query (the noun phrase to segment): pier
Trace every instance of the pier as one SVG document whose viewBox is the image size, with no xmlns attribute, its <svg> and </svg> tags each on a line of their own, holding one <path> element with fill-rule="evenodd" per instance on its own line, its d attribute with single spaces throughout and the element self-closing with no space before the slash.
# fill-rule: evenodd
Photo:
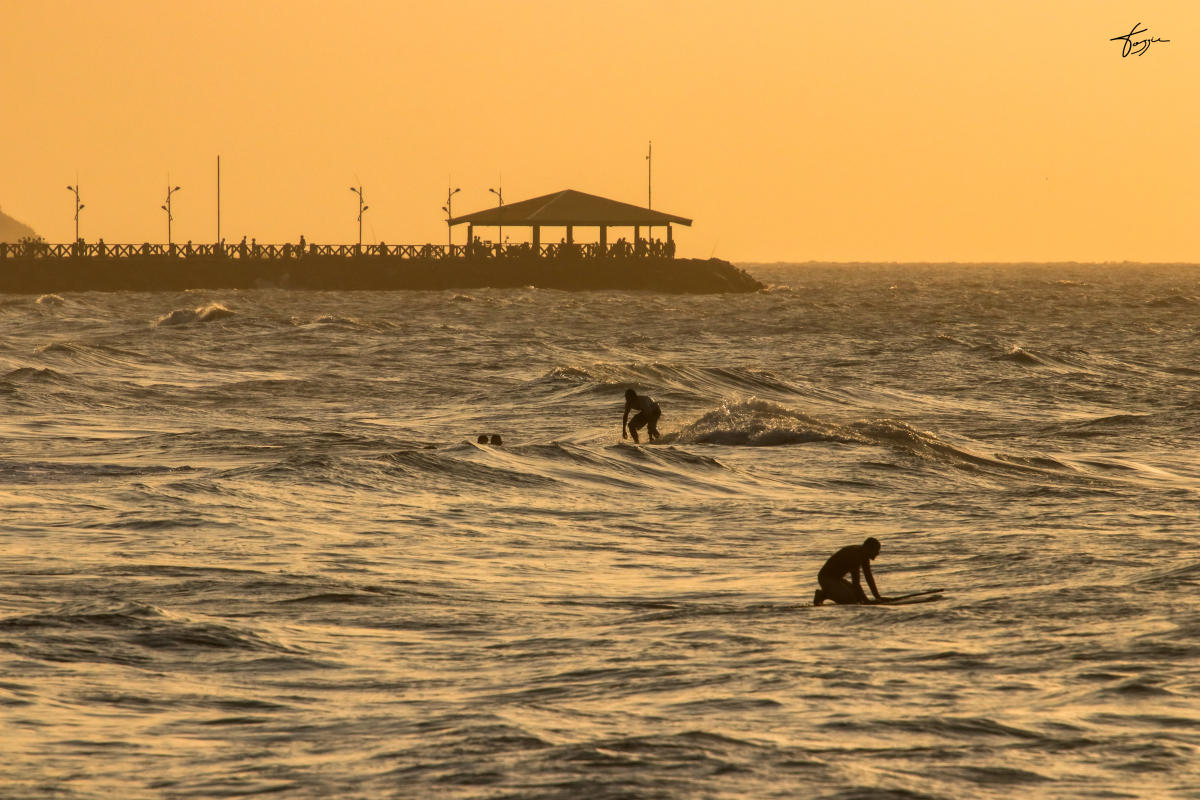
<svg viewBox="0 0 1200 800">
<path fill-rule="evenodd" d="M 691 225 L 691 220 L 571 190 L 448 219 L 448 227 L 467 224 L 467 244 L 327 244 L 307 243 L 261 244 L 254 240 L 229 243 L 108 244 L 102 241 L 50 244 L 34 239 L 0 245 L 0 292 L 39 293 L 66 291 L 146 291 L 271 288 L 360 290 L 534 287 L 573 290 L 645 290 L 696 293 L 757 291 L 763 285 L 724 260 L 676 259 L 671 224 Z M 494 225 L 498 228 L 528 226 L 532 241 L 516 243 L 482 240 L 474 230 Z M 599 242 L 575 242 L 576 227 L 598 227 Z M 632 227 L 633 240 L 608 241 L 609 228 Z M 559 226 L 565 230 L 559 242 L 542 243 L 542 230 Z M 656 225 L 666 231 L 666 241 L 649 237 Z"/>
<path fill-rule="evenodd" d="M 465 245 L 422 244 L 416 245 L 295 243 L 275 244 L 244 243 L 236 244 L 221 243 L 211 244 L 176 243 L 110 244 L 103 242 L 48 243 L 29 240 L 17 243 L 0 243 L 0 264 L 6 260 L 51 259 L 87 259 L 91 260 L 153 258 L 186 262 L 191 259 L 298 261 L 310 258 L 335 258 L 378 257 L 394 259 L 432 261 L 542 258 L 547 259 L 566 258 L 588 260 L 624 258 L 674 258 L 674 251 L 665 242 L 641 240 L 637 242 L 591 243 L 506 244 L 478 241 Z"/>
<path fill-rule="evenodd" d="M 628 243 L 542 244 L 535 249 L 531 244 L 409 245 L 248 244 L 244 245 L 110 244 L 98 243 L 51 244 L 27 241 L 19 244 L 0 244 L 0 293 L 44 293 L 79 291 L 180 291 L 192 289 L 253 289 L 260 288 L 346 290 L 457 289 L 533 287 L 569 290 L 642 290 L 675 293 L 749 292 L 763 288 L 759 282 L 727 261 L 669 257 L 648 242 L 639 247 Z"/>
</svg>

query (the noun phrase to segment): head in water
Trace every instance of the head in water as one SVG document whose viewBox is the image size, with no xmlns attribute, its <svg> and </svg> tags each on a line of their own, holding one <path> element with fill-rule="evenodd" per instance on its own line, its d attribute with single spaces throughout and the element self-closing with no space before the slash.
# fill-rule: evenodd
<svg viewBox="0 0 1200 800">
<path fill-rule="evenodd" d="M 503 441 L 501 435 L 497 434 L 492 434 L 490 440 L 490 444 L 494 446 L 503 446 Z"/>
<path fill-rule="evenodd" d="M 626 401 L 635 401 L 637 398 L 637 394 L 635 390 L 631 388 L 627 388 L 625 392 L 625 397 Z"/>
<path fill-rule="evenodd" d="M 488 444 L 488 438 L 487 434 L 480 434 L 477 439 L 477 443 L 482 444 Z"/>
<path fill-rule="evenodd" d="M 863 543 L 862 547 L 869 559 L 874 560 L 880 552 L 881 546 L 879 540 L 874 537 L 868 537 Z"/>
</svg>

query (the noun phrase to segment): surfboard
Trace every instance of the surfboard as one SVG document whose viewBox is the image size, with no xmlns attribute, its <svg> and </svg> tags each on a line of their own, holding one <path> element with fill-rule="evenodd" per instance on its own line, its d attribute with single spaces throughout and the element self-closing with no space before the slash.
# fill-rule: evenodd
<svg viewBox="0 0 1200 800">
<path fill-rule="evenodd" d="M 913 598 L 929 595 L 941 594 L 946 590 L 940 588 L 938 589 L 926 590 L 889 597 L 887 601 L 882 601 L 893 603 L 897 601 L 907 600 Z"/>
<path fill-rule="evenodd" d="M 926 592 L 919 592 L 892 598 L 885 600 L 872 600 L 865 603 L 847 604 L 851 606 L 858 605 L 876 605 L 897 606 L 924 603 L 938 601 L 945 599 L 944 595 L 939 592 L 944 590 L 931 590 Z M 840 605 L 835 603 L 829 602 L 828 605 Z"/>
<path fill-rule="evenodd" d="M 910 596 L 899 598 L 890 599 L 886 601 L 875 601 L 872 605 L 884 605 L 891 606 L 906 605 L 939 601 L 945 598 L 943 594 L 932 594 L 922 593 L 918 596 Z"/>
</svg>

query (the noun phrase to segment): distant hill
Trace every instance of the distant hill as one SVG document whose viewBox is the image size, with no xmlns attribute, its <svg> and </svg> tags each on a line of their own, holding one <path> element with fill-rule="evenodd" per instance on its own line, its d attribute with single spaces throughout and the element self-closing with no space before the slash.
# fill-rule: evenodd
<svg viewBox="0 0 1200 800">
<path fill-rule="evenodd" d="M 22 238 L 29 236 L 38 236 L 33 229 L 0 211 L 0 242 L 13 243 L 17 242 Z"/>
</svg>

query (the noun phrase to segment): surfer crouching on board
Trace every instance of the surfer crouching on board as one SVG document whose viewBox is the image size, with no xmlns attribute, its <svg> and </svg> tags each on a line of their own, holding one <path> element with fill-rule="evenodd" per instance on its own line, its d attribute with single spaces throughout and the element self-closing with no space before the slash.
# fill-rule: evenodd
<svg viewBox="0 0 1200 800">
<path fill-rule="evenodd" d="M 814 592 L 814 605 L 821 605 L 827 598 L 839 604 L 857 604 L 870 603 L 861 586 L 860 571 L 865 575 L 868 584 L 877 601 L 886 600 L 878 591 L 870 567 L 870 561 L 876 558 L 881 548 L 880 542 L 874 537 L 869 537 L 860 545 L 852 545 L 842 548 L 829 558 L 818 573 L 819 588 Z M 853 583 L 845 579 L 846 574 L 853 573 Z"/>
<path fill-rule="evenodd" d="M 625 393 L 625 404 L 622 425 L 622 439 L 627 438 L 626 427 L 635 444 L 639 442 L 638 431 L 641 427 L 646 426 L 650 443 L 654 441 L 660 437 L 657 427 L 657 423 L 661 415 L 661 409 L 655 401 L 647 395 L 638 395 L 633 388 L 628 388 Z M 629 421 L 629 415 L 632 410 L 638 410 L 633 419 Z"/>
</svg>

